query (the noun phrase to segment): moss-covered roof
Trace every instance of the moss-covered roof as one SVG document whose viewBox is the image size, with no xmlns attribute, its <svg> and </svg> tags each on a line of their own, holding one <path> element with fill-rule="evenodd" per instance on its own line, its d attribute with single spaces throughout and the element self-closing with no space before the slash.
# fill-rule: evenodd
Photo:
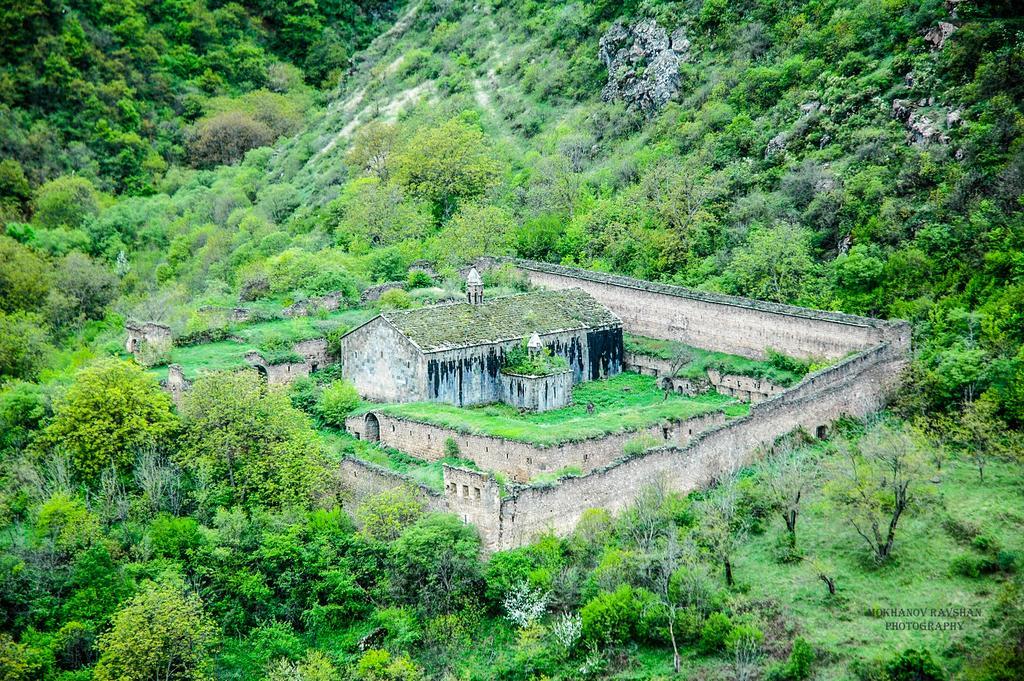
<svg viewBox="0 0 1024 681">
<path fill-rule="evenodd" d="M 617 316 L 581 289 L 572 288 L 558 291 L 550 290 L 538 291 L 488 300 L 479 305 L 464 303 L 445 304 L 403 311 L 384 312 L 380 315 L 425 352 L 430 352 L 529 337 L 534 331 L 542 335 L 563 331 L 584 330 L 622 324 Z"/>
</svg>

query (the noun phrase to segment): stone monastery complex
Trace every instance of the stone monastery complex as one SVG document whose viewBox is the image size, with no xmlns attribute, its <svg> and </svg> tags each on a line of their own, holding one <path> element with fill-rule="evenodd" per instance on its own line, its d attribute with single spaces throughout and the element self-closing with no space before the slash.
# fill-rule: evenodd
<svg viewBox="0 0 1024 681">
<path fill-rule="evenodd" d="M 603 508 L 615 513 L 627 507 L 644 487 L 657 480 L 682 493 L 698 489 L 753 462 L 780 438 L 797 429 L 822 438 L 841 416 L 863 417 L 881 408 L 899 381 L 910 355 L 910 324 L 774 304 L 531 261 L 484 258 L 466 276 L 466 301 L 382 313 L 346 332 L 333 356 L 325 338 L 298 342 L 289 361 L 272 364 L 254 350 L 244 359 L 271 383 L 284 383 L 340 361 L 342 376 L 353 383 L 368 404 L 346 420 L 349 434 L 427 461 L 439 462 L 456 452 L 465 465 L 443 465 L 443 489 L 424 486 L 394 470 L 350 456 L 338 463 L 354 504 L 366 496 L 401 485 L 411 486 L 430 509 L 450 512 L 477 526 L 488 551 L 519 547 L 541 532 L 569 533 L 587 508 Z M 622 371 L 651 376 L 666 400 L 693 396 L 692 411 L 589 436 L 538 440 L 447 425 L 417 417 L 399 407 L 433 403 L 450 410 L 491 409 L 490 405 L 527 415 L 569 408 L 601 420 L 601 406 L 573 404 L 574 388 L 610 382 Z M 623 337 L 637 337 L 762 361 L 770 351 L 825 366 L 788 385 L 710 368 L 701 376 L 681 374 L 678 361 L 632 350 Z M 526 293 L 491 298 L 480 274 L 498 266 L 512 269 L 530 285 Z M 126 349 L 137 354 L 147 342 L 167 342 L 171 330 L 157 324 L 130 324 Z M 189 385 L 180 367 L 171 364 L 164 385 L 178 400 Z M 316 308 L 316 300 L 304 302 L 300 315 Z"/>
</svg>

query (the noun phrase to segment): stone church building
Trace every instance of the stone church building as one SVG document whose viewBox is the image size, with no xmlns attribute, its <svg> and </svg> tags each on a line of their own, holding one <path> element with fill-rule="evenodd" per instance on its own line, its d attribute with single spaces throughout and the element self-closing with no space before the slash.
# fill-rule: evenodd
<svg viewBox="0 0 1024 681">
<path fill-rule="evenodd" d="M 385 312 L 347 333 L 342 339 L 343 376 L 367 399 L 388 402 L 438 401 L 464 406 L 498 402 L 501 397 L 500 373 L 505 353 L 536 333 L 544 347 L 567 360 L 575 383 L 611 376 L 621 371 L 623 352 L 622 324 L 619 318 L 582 289 L 541 290 L 484 301 L 483 281 L 474 269 L 467 278 L 467 301 L 402 311 Z"/>
</svg>

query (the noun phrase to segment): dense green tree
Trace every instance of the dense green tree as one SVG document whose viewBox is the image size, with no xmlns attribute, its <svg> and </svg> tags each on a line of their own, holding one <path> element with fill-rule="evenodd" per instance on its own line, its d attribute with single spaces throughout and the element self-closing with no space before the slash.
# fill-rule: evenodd
<svg viewBox="0 0 1024 681">
<path fill-rule="evenodd" d="M 215 623 L 204 611 L 202 602 L 196 595 L 186 593 L 184 584 L 169 578 L 162 583 L 149 583 L 115 615 L 112 628 L 101 636 L 99 641 L 100 657 L 93 676 L 100 681 L 116 680 L 147 681 L 154 679 L 176 679 L 196 681 L 211 678 L 211 655 L 219 633 Z"/>
<path fill-rule="evenodd" d="M 438 221 L 445 219 L 453 213 L 461 202 L 480 196 L 498 180 L 499 165 L 492 155 L 481 128 L 455 117 L 439 126 L 421 130 L 406 143 L 396 159 L 395 180 L 413 194 L 429 202 Z"/>
<path fill-rule="evenodd" d="M 35 379 L 44 364 L 46 353 L 49 347 L 43 319 L 40 315 L 33 313 L 17 312 L 9 314 L 0 311 L 0 385 L 11 379 Z"/>
<path fill-rule="evenodd" d="M 169 395 L 160 389 L 155 379 L 132 362 L 111 359 L 101 361 L 79 371 L 65 394 L 55 402 L 53 419 L 43 433 L 40 446 L 68 454 L 76 472 L 88 479 L 95 478 L 105 468 L 112 466 L 122 471 L 130 469 L 140 449 L 163 444 L 178 428 L 178 420 L 173 412 Z"/>
<path fill-rule="evenodd" d="M 86 178 L 79 176 L 64 176 L 46 183 L 37 190 L 35 200 L 35 220 L 41 225 L 48 228 L 64 228 L 73 229 L 81 227 L 99 212 L 100 198 L 94 185 Z"/>
<path fill-rule="evenodd" d="M 478 556 L 480 545 L 475 529 L 463 524 L 455 515 L 432 513 L 423 516 L 407 529 L 391 546 L 389 550 L 391 583 L 398 596 L 405 602 L 418 603 L 430 613 L 446 613 L 458 609 L 473 600 L 479 574 Z"/>
<path fill-rule="evenodd" d="M 326 466 L 317 437 L 305 415 L 292 406 L 285 392 L 268 388 L 255 371 L 209 373 L 197 379 L 189 391 L 182 407 L 183 431 L 177 458 L 185 468 L 208 477 L 216 487 L 219 503 L 243 503 L 273 506 L 310 504 L 315 494 L 323 492 L 326 475 Z"/>
<path fill-rule="evenodd" d="M 10 312 L 18 310 L 36 310 L 41 307 L 51 286 L 52 272 L 47 262 L 33 250 L 6 236 L 0 235 L 0 309 Z"/>
</svg>

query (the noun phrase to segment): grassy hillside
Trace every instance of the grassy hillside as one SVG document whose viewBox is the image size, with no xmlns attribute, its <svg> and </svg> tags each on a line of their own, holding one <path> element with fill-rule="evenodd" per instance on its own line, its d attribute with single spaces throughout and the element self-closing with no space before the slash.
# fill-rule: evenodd
<svg viewBox="0 0 1024 681">
<path fill-rule="evenodd" d="M 1024 676 L 1020 459 L 1024 404 L 1024 148 L 1024 25 L 1014 2 L 885 0 L 477 1 L 116 2 L 17 0 L 0 9 L 0 513 L 0 676 L 7 679 L 167 678 L 339 680 L 670 678 L 674 637 L 683 673 L 692 678 L 1006 681 Z M 267 349 L 361 319 L 358 294 L 375 283 L 405 281 L 375 305 L 397 309 L 460 297 L 459 267 L 483 254 L 511 254 L 774 301 L 912 321 L 916 353 L 905 387 L 882 424 L 845 424 L 833 442 L 780 443 L 774 461 L 686 499 L 653 487 L 618 519 L 593 511 L 570 538 L 541 537 L 519 550 L 482 557 L 474 530 L 396 490 L 347 513 L 332 454 L 355 452 L 437 488 L 439 466 L 356 444 L 334 432 L 360 400 L 336 372 L 321 372 L 284 390 L 265 390 L 249 372 L 233 373 L 243 348 Z M 180 336 L 211 337 L 226 330 L 203 306 L 245 306 L 264 312 L 340 289 L 349 308 L 331 318 L 232 326 L 242 340 L 172 348 L 197 383 L 178 409 L 143 368 L 119 359 L 125 317 L 168 323 Z M 977 607 L 952 631 L 888 630 L 872 607 Z M 488 292 L 507 293 L 525 286 L 513 271 L 487 272 Z M 607 47 L 647 35 L 633 63 Z M 795 535 L 784 529 L 796 479 L 801 499 Z M 779 356 L 774 367 L 794 380 L 807 371 Z M 656 355 L 678 349 L 634 339 Z M 694 366 L 726 360 L 695 352 Z M 896 508 L 894 544 L 884 543 Z"/>
</svg>

